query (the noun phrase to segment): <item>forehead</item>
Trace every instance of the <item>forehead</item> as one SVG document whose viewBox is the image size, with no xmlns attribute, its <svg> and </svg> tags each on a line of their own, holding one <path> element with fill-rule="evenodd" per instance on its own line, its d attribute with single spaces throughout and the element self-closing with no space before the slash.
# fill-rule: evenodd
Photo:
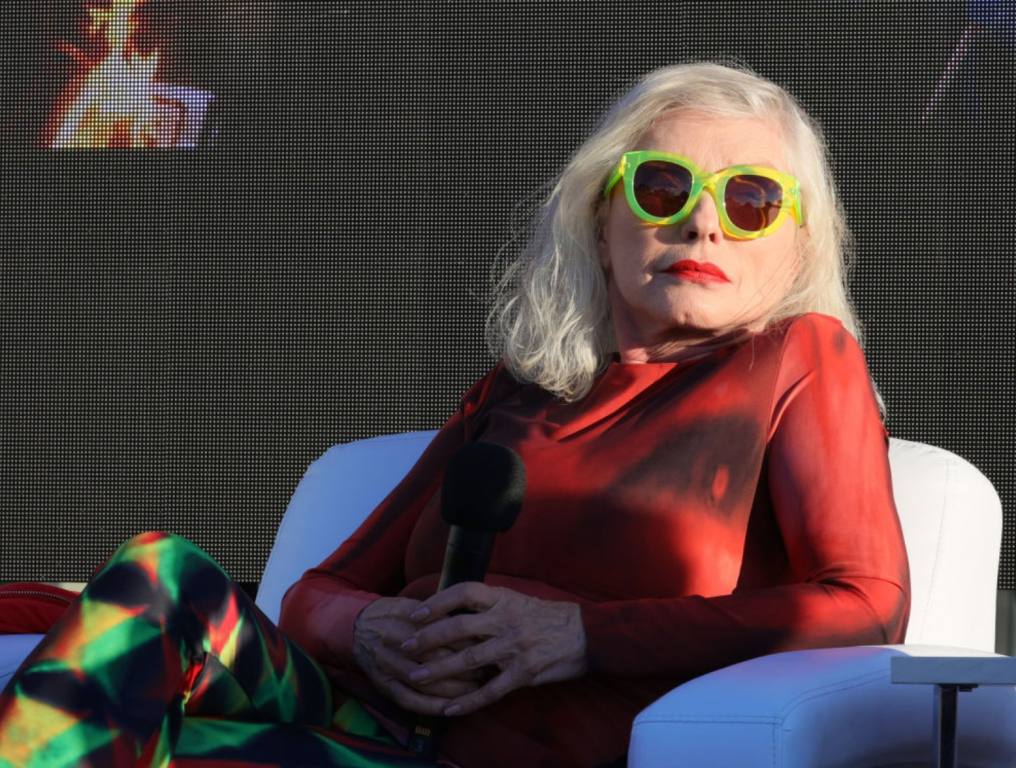
<svg viewBox="0 0 1016 768">
<path fill-rule="evenodd" d="M 760 118 L 737 118 L 718 116 L 686 108 L 660 113 L 633 149 L 652 149 L 685 155 L 705 170 L 716 170 L 727 166 L 741 164 L 760 164 L 783 170 L 787 168 L 783 138 L 778 127 L 772 120 Z"/>
</svg>

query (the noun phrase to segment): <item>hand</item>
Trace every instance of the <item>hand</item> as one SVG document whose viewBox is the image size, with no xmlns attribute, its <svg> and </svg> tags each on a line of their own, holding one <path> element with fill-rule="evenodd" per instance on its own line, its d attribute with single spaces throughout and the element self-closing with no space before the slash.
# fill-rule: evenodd
<svg viewBox="0 0 1016 768">
<path fill-rule="evenodd" d="M 490 638 L 446 657 L 426 663 L 415 678 L 432 681 L 453 677 L 493 664 L 501 671 L 478 690 L 455 696 L 441 714 L 466 714 L 498 700 L 514 689 L 580 677 L 586 673 L 586 638 L 579 603 L 543 600 L 501 587 L 492 587 L 481 582 L 462 582 L 437 593 L 419 605 L 429 613 L 416 620 L 420 626 L 413 636 L 416 651 L 423 652 L 474 637 Z M 477 612 L 449 616 L 457 608 Z"/>
<path fill-rule="evenodd" d="M 421 667 L 417 661 L 429 663 L 443 659 L 472 644 L 469 640 L 443 646 L 436 646 L 410 656 L 398 647 L 416 628 L 416 624 L 408 619 L 408 615 L 422 604 L 419 600 L 401 597 L 381 597 L 368 604 L 359 614 L 354 625 L 354 656 L 359 666 L 376 687 L 405 709 L 422 714 L 439 714 L 449 700 L 476 690 L 480 684 L 480 675 L 474 671 L 436 681 L 418 682 L 410 680 L 409 675 Z"/>
</svg>

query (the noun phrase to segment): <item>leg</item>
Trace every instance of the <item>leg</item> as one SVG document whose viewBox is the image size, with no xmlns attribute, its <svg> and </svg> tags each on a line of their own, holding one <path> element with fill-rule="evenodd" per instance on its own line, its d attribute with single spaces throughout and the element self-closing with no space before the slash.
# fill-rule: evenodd
<svg viewBox="0 0 1016 768">
<path fill-rule="evenodd" d="M 6 759 L 16 765 L 166 765 L 181 731 L 183 716 L 217 706 L 219 714 L 277 723 L 294 723 L 328 728 L 333 717 L 330 681 L 316 663 L 271 622 L 208 554 L 183 537 L 157 531 L 140 534 L 120 547 L 28 657 L 0 695 L 0 767 Z M 210 658 L 217 668 L 214 674 L 201 675 Z M 193 704 L 190 700 L 199 676 L 203 684 Z"/>
<path fill-rule="evenodd" d="M 266 723 L 189 716 L 184 718 L 181 733 L 174 752 L 171 768 L 292 768 L 314 767 L 319 768 L 434 768 L 453 764 L 445 762 L 424 761 L 414 757 L 388 739 L 389 743 L 362 736 L 310 725 Z"/>
</svg>

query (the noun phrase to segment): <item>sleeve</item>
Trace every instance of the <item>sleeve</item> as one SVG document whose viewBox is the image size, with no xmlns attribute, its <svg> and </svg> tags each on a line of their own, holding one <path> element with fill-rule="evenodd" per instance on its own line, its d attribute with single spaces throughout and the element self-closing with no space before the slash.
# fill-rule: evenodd
<svg viewBox="0 0 1016 768">
<path fill-rule="evenodd" d="M 380 503 L 350 537 L 319 565 L 306 571 L 286 592 L 282 599 L 278 627 L 317 661 L 334 667 L 355 667 L 353 652 L 353 625 L 361 610 L 380 596 L 395 596 L 404 585 L 404 557 L 410 535 L 426 502 L 439 489 L 448 459 L 468 440 L 473 415 L 487 399 L 501 362 L 473 384 L 461 399 L 458 410 L 444 423 L 407 474 Z"/>
<path fill-rule="evenodd" d="M 864 356 L 856 340 L 835 317 L 811 312 L 794 319 L 786 333 L 770 411 L 770 426 L 760 482 L 767 483 L 773 514 L 780 531 L 794 582 L 709 597 L 698 595 L 581 604 L 587 639 L 588 673 L 617 677 L 675 677 L 682 681 L 757 656 L 799 649 L 903 642 L 910 611 L 909 564 L 892 491 L 886 430 L 881 421 Z"/>
</svg>

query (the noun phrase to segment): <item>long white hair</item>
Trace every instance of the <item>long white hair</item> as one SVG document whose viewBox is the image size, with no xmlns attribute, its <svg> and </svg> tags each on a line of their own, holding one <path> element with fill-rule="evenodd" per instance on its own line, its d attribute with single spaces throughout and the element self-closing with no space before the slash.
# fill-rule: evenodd
<svg viewBox="0 0 1016 768">
<path fill-rule="evenodd" d="M 853 241 L 835 188 L 822 129 L 787 91 L 740 63 L 695 62 L 661 67 L 645 75 L 617 99 L 595 123 L 590 135 L 551 182 L 554 187 L 525 221 L 520 255 L 510 262 L 491 292 L 484 333 L 489 347 L 518 381 L 535 383 L 567 403 L 584 398 L 617 349 L 606 278 L 598 257 L 598 241 L 606 208 L 602 193 L 607 177 L 622 154 L 633 148 L 662 112 L 685 107 L 725 117 L 753 117 L 773 120 L 784 138 L 788 171 L 800 180 L 807 235 L 799 239 L 798 272 L 785 297 L 767 313 L 762 329 L 786 317 L 815 311 L 837 317 L 862 345 L 861 328 L 848 296 L 847 279 L 854 258 Z M 873 380 L 872 385 L 884 422 L 885 404 Z"/>
</svg>

